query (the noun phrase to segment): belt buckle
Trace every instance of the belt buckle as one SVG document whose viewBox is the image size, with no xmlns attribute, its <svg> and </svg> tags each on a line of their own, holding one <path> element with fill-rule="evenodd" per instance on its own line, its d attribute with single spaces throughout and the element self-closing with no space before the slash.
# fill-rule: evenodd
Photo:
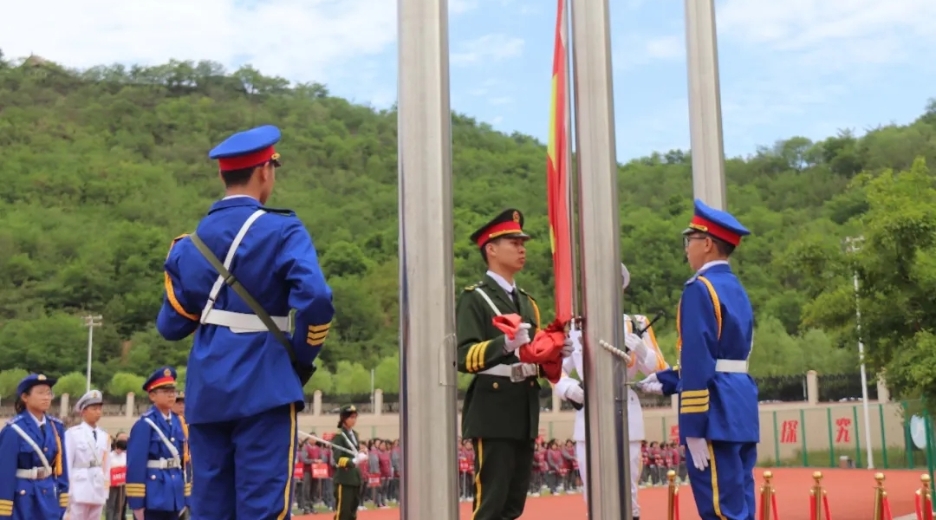
<svg viewBox="0 0 936 520">
<path fill-rule="evenodd" d="M 51 471 L 44 468 L 36 468 L 35 471 L 36 475 L 36 479 L 39 480 L 44 479 L 50 476 L 51 476 Z"/>
<path fill-rule="evenodd" d="M 521 382 L 536 374 L 532 370 L 528 370 L 529 365 L 522 363 L 517 363 L 512 365 L 511 366 L 511 382 L 515 383 L 517 382 Z"/>
</svg>

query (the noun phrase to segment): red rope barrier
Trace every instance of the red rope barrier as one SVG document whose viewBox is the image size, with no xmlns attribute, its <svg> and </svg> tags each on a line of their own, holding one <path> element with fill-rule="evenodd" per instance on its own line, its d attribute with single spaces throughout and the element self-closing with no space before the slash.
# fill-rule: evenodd
<svg viewBox="0 0 936 520">
<path fill-rule="evenodd" d="M 817 505 L 817 501 L 815 495 L 811 493 L 809 500 L 809 520 L 817 520 L 817 511 L 818 513 Z"/>
<path fill-rule="evenodd" d="M 886 494 L 882 498 L 883 520 L 893 520 L 893 517 L 891 509 L 888 498 Z"/>
<path fill-rule="evenodd" d="M 831 520 L 830 508 L 829 501 L 827 495 L 823 492 L 822 503 L 825 516 L 823 520 Z"/>
</svg>

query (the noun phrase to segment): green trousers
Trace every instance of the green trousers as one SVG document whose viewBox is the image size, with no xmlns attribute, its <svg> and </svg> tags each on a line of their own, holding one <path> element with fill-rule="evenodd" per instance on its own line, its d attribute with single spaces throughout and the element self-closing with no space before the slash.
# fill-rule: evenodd
<svg viewBox="0 0 936 520">
<path fill-rule="evenodd" d="M 361 497 L 361 485 L 347 485 L 335 484 L 335 520 L 356 520 Z"/>
<path fill-rule="evenodd" d="M 475 472 L 474 489 L 473 520 L 510 520 L 519 518 L 523 512 L 530 484 L 534 449 L 533 440 L 485 439 L 475 438 L 472 442 L 475 452 L 474 468 Z"/>
</svg>

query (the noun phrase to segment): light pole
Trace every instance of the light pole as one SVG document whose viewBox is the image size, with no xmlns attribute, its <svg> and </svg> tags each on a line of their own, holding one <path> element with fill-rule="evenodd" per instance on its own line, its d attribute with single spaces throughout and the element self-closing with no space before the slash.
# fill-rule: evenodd
<svg viewBox="0 0 936 520">
<path fill-rule="evenodd" d="M 86 392 L 89 392 L 91 388 L 91 371 L 92 363 L 93 341 L 93 328 L 102 325 L 102 315 L 88 315 L 84 317 L 86 326 L 88 327 L 88 335 L 86 379 Z"/>
<path fill-rule="evenodd" d="M 860 367 L 860 374 L 862 389 L 862 398 L 864 421 L 865 440 L 867 449 L 867 455 L 868 469 L 874 469 L 873 458 L 873 451 L 871 443 L 870 420 L 868 390 L 863 343 L 861 335 L 861 321 L 859 297 L 859 283 L 857 270 L 853 269 L 853 283 L 855 299 L 856 329 L 858 336 L 858 347 Z M 854 253 L 858 251 L 863 240 L 862 236 L 856 237 L 848 237 L 845 239 L 846 251 L 849 253 Z"/>
</svg>

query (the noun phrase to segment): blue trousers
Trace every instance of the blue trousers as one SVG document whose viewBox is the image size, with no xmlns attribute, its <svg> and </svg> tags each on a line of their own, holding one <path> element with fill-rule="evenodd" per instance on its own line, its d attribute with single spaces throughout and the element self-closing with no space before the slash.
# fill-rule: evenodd
<svg viewBox="0 0 936 520">
<path fill-rule="evenodd" d="M 271 520 L 290 519 L 293 488 L 293 473 L 297 448 L 296 408 L 294 404 L 274 409 L 248 418 L 217 423 L 191 424 L 189 429 L 193 471 L 192 495 L 190 499 L 192 520 Z"/>
<path fill-rule="evenodd" d="M 710 441 L 708 445 L 710 458 L 708 467 L 701 472 L 692 463 L 691 459 L 687 460 L 688 475 L 699 515 L 702 520 L 756 520 L 754 468 L 757 460 L 757 443 L 738 443 L 718 441 Z"/>
</svg>

